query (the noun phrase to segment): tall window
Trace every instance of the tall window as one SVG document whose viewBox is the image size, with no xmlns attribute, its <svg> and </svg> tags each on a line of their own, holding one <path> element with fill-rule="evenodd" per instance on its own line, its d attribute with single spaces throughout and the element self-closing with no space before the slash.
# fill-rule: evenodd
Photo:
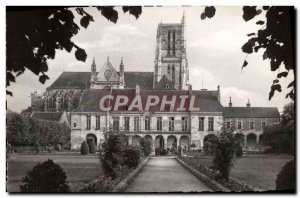
<svg viewBox="0 0 300 198">
<path fill-rule="evenodd" d="M 113 117 L 113 130 L 115 131 L 119 131 L 119 117 Z"/>
<path fill-rule="evenodd" d="M 186 117 L 182 117 L 182 131 L 188 131 L 188 118 Z"/>
<path fill-rule="evenodd" d="M 160 131 L 162 130 L 162 117 L 157 117 L 157 130 Z"/>
<path fill-rule="evenodd" d="M 213 131 L 214 129 L 214 117 L 208 117 L 208 129 L 209 131 Z"/>
<path fill-rule="evenodd" d="M 146 117 L 145 120 L 145 130 L 150 130 L 150 125 L 151 121 L 150 117 Z"/>
<path fill-rule="evenodd" d="M 173 46 L 172 47 L 173 55 L 175 55 L 175 30 L 173 30 L 173 44 L 172 42 Z"/>
<path fill-rule="evenodd" d="M 130 117 L 124 117 L 124 129 L 125 131 L 129 131 L 129 129 Z"/>
<path fill-rule="evenodd" d="M 242 122 L 239 121 L 238 124 L 237 129 L 242 129 Z"/>
<path fill-rule="evenodd" d="M 86 117 L 86 129 L 89 130 L 91 129 L 91 116 L 89 115 L 87 116 Z"/>
<path fill-rule="evenodd" d="M 254 129 L 254 122 L 252 121 L 250 121 L 250 127 L 249 125 L 251 131 L 252 130 Z"/>
<path fill-rule="evenodd" d="M 96 116 L 96 130 L 99 130 L 100 128 L 100 116 Z"/>
<path fill-rule="evenodd" d="M 174 117 L 170 117 L 169 120 L 169 131 L 173 132 L 174 130 Z"/>
<path fill-rule="evenodd" d="M 197 130 L 201 131 L 204 131 L 204 117 L 199 117 L 199 129 Z"/>
<path fill-rule="evenodd" d="M 230 129 L 231 125 L 231 122 L 226 122 L 226 128 L 229 129 Z"/>
<path fill-rule="evenodd" d="M 263 131 L 266 126 L 266 122 L 264 120 L 262 123 L 262 129 Z"/>
<path fill-rule="evenodd" d="M 134 117 L 134 131 L 139 131 L 140 127 L 140 121 L 139 117 Z"/>
</svg>

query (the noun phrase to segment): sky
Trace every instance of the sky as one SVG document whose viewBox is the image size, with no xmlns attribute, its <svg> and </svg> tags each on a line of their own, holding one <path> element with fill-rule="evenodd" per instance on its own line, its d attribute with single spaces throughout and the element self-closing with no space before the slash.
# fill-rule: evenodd
<svg viewBox="0 0 300 198">
<path fill-rule="evenodd" d="M 256 32 L 261 26 L 255 25 L 256 21 L 265 19 L 264 12 L 253 20 L 249 22 L 245 22 L 242 17 L 242 7 L 216 7 L 216 15 L 210 19 L 201 20 L 200 16 L 205 7 L 144 7 L 141 16 L 136 20 L 133 15 L 126 14 L 118 7 L 119 18 L 116 24 L 109 21 L 100 14 L 96 8 L 85 8 L 88 12 L 92 14 L 95 22 L 91 23 L 87 29 L 81 28 L 78 34 L 72 38 L 75 43 L 86 50 L 88 56 L 86 62 L 77 61 L 74 54 L 74 50 L 70 53 L 65 51 L 57 50 L 55 60 L 48 60 L 49 70 L 47 74 L 50 78 L 45 84 L 41 84 L 33 73 L 27 70 L 24 74 L 16 78 L 16 82 L 7 89 L 13 92 L 13 97 L 7 95 L 7 107 L 13 111 L 18 112 L 30 106 L 30 93 L 35 91 L 42 93 L 54 82 L 63 71 L 89 71 L 94 56 L 95 57 L 98 72 L 108 57 L 118 71 L 121 57 L 123 57 L 125 71 L 154 71 L 154 60 L 156 40 L 156 34 L 158 23 L 180 23 L 184 12 L 186 19 L 186 42 L 188 63 L 190 74 L 190 82 L 195 91 L 204 88 L 210 90 L 216 90 L 219 84 L 221 91 L 221 102 L 223 106 L 227 106 L 231 95 L 233 106 L 246 106 L 248 98 L 252 106 L 278 107 L 280 113 L 285 105 L 291 101 L 284 97 L 288 91 L 286 87 L 293 79 L 293 72 L 289 73 L 288 77 L 280 80 L 283 89 L 281 93 L 276 92 L 270 102 L 268 98 L 271 85 L 278 72 L 271 72 L 269 61 L 263 60 L 261 51 L 247 56 L 248 66 L 241 71 L 241 67 L 246 57 L 241 48 L 248 39 L 247 33 Z M 76 22 L 79 24 L 79 16 L 74 12 Z"/>
</svg>

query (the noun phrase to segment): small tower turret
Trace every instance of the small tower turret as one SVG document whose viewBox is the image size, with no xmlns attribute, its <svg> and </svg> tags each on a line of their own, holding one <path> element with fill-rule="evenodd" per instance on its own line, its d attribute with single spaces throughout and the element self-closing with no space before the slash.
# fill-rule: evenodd
<svg viewBox="0 0 300 198">
<path fill-rule="evenodd" d="M 96 69 L 95 56 L 93 59 L 93 62 L 91 66 L 91 81 L 95 80 L 96 76 Z"/>
<path fill-rule="evenodd" d="M 122 56 L 121 61 L 119 68 L 119 88 L 122 89 L 123 89 L 125 85 L 125 81 L 124 77 L 125 79 L 124 73 L 124 69 L 123 58 Z"/>
</svg>

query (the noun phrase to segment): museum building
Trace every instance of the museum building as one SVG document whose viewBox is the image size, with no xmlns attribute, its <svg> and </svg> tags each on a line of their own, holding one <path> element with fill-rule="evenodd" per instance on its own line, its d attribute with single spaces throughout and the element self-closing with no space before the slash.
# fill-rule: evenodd
<svg viewBox="0 0 300 198">
<path fill-rule="evenodd" d="M 69 111 L 71 130 L 71 149 L 79 149 L 81 144 L 85 140 L 89 142 L 93 141 L 99 146 L 103 143 L 105 134 L 117 131 L 128 136 L 129 144 L 138 145 L 142 137 L 152 142 L 152 148 L 162 148 L 169 149 L 180 146 L 187 151 L 191 144 L 195 144 L 196 149 L 201 149 L 210 136 L 215 136 L 221 131 L 221 127 L 234 127 L 236 133 L 241 133 L 245 136 L 242 145 L 248 149 L 257 149 L 264 145 L 261 136 L 264 126 L 279 122 L 280 116 L 277 108 L 269 107 L 251 107 L 250 101 L 243 107 L 234 107 L 230 99 L 228 107 L 223 107 L 220 101 L 221 94 L 220 86 L 216 86 L 216 90 L 193 90 L 189 82 L 189 72 L 185 41 L 185 18 L 184 15 L 180 24 L 158 24 L 156 39 L 156 45 L 154 67 L 154 72 L 126 72 L 122 57 L 118 70 L 112 65 L 108 57 L 103 66 L 98 69 L 94 58 L 91 67 L 91 72 L 63 72 L 59 77 L 47 90 L 42 96 L 32 94 L 32 106 L 45 112 L 54 111 Z M 157 98 L 156 102 L 149 100 L 151 104 L 147 107 L 148 97 Z M 101 108 L 100 101 L 102 101 L 105 109 Z"/>
</svg>

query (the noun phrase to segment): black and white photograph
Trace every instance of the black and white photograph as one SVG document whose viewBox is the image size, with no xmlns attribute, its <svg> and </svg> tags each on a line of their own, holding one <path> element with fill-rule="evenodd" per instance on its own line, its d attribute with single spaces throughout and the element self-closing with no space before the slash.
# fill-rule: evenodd
<svg viewBox="0 0 300 198">
<path fill-rule="evenodd" d="M 7 194 L 26 193 L 122 193 L 128 194 L 171 193 L 258 193 L 296 193 L 296 125 L 295 121 L 296 91 L 296 8 L 291 5 L 242 5 L 238 6 L 204 5 L 129 5 L 125 5 L 15 6 L 9 5 L 5 6 L 5 54 L 6 82 L 5 93 L 5 135 L 6 175 L 5 186 Z"/>
</svg>

